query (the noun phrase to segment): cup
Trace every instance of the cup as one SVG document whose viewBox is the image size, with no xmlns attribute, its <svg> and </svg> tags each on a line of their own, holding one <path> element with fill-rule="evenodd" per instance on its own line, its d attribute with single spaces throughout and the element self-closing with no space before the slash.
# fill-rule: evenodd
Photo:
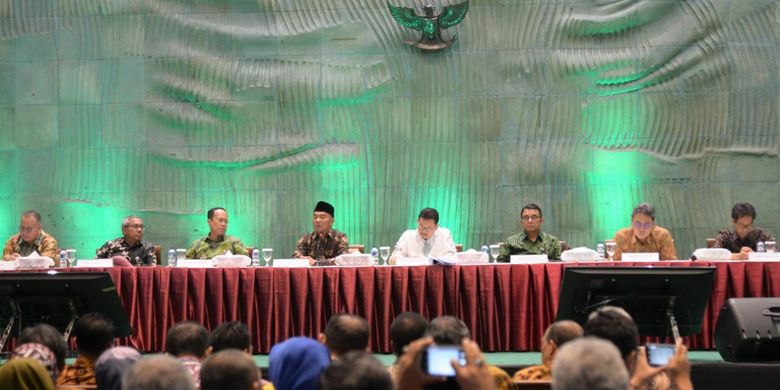
<svg viewBox="0 0 780 390">
<path fill-rule="evenodd" d="M 766 241 L 765 244 L 765 249 L 767 253 L 774 253 L 776 250 L 776 242 L 774 241 Z"/>
<path fill-rule="evenodd" d="M 71 267 L 75 266 L 76 260 L 76 250 L 74 249 L 68 249 L 66 250 L 67 256 L 68 266 Z"/>
<path fill-rule="evenodd" d="M 185 259 L 186 249 L 178 248 L 180 249 L 176 249 L 176 252 L 177 260 L 180 260 Z"/>
</svg>

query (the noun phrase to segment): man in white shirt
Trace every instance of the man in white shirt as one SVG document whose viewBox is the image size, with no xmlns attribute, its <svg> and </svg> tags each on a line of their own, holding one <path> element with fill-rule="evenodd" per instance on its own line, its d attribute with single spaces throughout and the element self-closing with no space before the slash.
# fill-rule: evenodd
<svg viewBox="0 0 780 390">
<path fill-rule="evenodd" d="M 425 208 L 419 212 L 417 223 L 418 225 L 417 229 L 411 229 L 404 232 L 396 244 L 393 252 L 390 258 L 390 264 L 394 264 L 397 257 L 425 257 L 450 256 L 455 254 L 456 250 L 452 236 L 449 230 L 438 225 L 439 215 L 435 209 L 431 208 Z"/>
</svg>

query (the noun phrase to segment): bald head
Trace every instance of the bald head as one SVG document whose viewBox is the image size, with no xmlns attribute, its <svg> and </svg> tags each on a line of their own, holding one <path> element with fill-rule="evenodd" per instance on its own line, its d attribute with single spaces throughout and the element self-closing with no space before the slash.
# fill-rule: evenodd
<svg viewBox="0 0 780 390">
<path fill-rule="evenodd" d="M 325 344 L 332 354 L 339 355 L 343 354 L 349 351 L 367 350 L 369 339 L 369 329 L 367 321 L 360 316 L 348 314 L 339 314 L 331 317 L 326 327 L 324 334 Z"/>
<path fill-rule="evenodd" d="M 559 348 L 567 342 L 583 336 L 583 328 L 576 322 L 568 320 L 561 320 L 563 321 L 558 321 L 550 325 L 547 329 L 544 335 L 544 340 L 555 343 L 555 345 Z"/>
<path fill-rule="evenodd" d="M 188 370 L 174 358 L 166 355 L 159 355 L 143 359 L 134 364 L 123 376 L 122 385 L 122 390 L 195 390 L 195 386 L 192 378 Z"/>
<path fill-rule="evenodd" d="M 201 387 L 202 390 L 223 390 L 227 389 L 236 390 L 251 390 L 259 388 L 260 375 L 259 371 L 254 362 L 247 354 L 241 351 L 233 349 L 227 349 L 212 355 L 203 363 L 200 373 Z"/>
</svg>

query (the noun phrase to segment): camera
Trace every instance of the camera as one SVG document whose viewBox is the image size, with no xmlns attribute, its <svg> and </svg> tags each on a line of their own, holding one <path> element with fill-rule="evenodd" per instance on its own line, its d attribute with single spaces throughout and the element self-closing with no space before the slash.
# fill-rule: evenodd
<svg viewBox="0 0 780 390">
<path fill-rule="evenodd" d="M 424 351 L 421 362 L 422 368 L 425 373 L 432 376 L 437 376 L 454 377 L 456 373 L 451 363 L 452 359 L 458 361 L 460 365 L 465 365 L 465 355 L 460 345 L 430 345 Z"/>
<path fill-rule="evenodd" d="M 651 366 L 662 366 L 667 365 L 669 360 L 675 353 L 675 344 L 661 344 L 647 343 L 646 346 L 646 350 L 648 362 Z"/>
</svg>

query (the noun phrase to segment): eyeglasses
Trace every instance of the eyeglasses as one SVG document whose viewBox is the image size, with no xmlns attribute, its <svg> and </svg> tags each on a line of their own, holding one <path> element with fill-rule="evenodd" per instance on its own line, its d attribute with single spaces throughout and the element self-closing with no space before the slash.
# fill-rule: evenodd
<svg viewBox="0 0 780 390">
<path fill-rule="evenodd" d="M 633 227 L 637 229 L 648 229 L 653 227 L 655 223 L 651 222 L 643 223 L 638 221 L 634 221 L 636 222 L 633 222 Z"/>
<path fill-rule="evenodd" d="M 436 225 L 429 227 L 425 227 L 421 225 L 418 224 L 418 230 L 424 232 L 428 232 L 435 231 L 437 227 L 437 225 Z"/>
<path fill-rule="evenodd" d="M 753 228 L 753 224 L 743 224 L 735 223 L 735 227 L 738 228 L 744 229 L 745 230 L 749 230 Z"/>
<path fill-rule="evenodd" d="M 541 217 L 537 215 L 529 215 L 525 216 L 523 216 L 522 215 L 521 220 L 528 222 L 526 221 L 534 221 L 540 219 Z"/>
<path fill-rule="evenodd" d="M 34 231 L 39 228 L 36 226 L 29 226 L 27 227 L 19 225 L 19 231 L 23 233 L 30 233 Z"/>
<path fill-rule="evenodd" d="M 142 224 L 131 224 L 133 225 L 128 225 L 129 228 L 134 229 L 144 229 L 144 225 Z"/>
</svg>

